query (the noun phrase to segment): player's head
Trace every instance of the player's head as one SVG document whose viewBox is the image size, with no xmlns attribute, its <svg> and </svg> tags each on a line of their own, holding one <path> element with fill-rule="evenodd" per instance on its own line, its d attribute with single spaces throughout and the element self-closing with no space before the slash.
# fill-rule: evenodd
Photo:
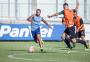
<svg viewBox="0 0 90 62">
<path fill-rule="evenodd" d="M 63 6 L 64 9 L 68 9 L 69 7 L 68 3 L 64 3 Z"/>
<path fill-rule="evenodd" d="M 74 9 L 73 12 L 75 17 L 76 15 L 77 17 L 77 10 Z"/>
<path fill-rule="evenodd" d="M 36 15 L 39 16 L 41 13 L 41 9 L 37 9 L 36 11 Z"/>
</svg>

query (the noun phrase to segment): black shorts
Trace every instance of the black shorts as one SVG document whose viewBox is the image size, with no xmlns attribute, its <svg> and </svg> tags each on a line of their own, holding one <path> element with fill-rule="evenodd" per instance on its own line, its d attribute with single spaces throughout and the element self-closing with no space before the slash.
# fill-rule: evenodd
<svg viewBox="0 0 90 62">
<path fill-rule="evenodd" d="M 85 36 L 85 30 L 84 30 L 77 32 L 77 37 L 80 38 L 82 36 L 86 37 Z"/>
<path fill-rule="evenodd" d="M 63 32 L 70 36 L 70 38 L 76 38 L 75 30 L 75 26 L 72 26 L 72 27 L 64 29 L 66 30 Z"/>
</svg>

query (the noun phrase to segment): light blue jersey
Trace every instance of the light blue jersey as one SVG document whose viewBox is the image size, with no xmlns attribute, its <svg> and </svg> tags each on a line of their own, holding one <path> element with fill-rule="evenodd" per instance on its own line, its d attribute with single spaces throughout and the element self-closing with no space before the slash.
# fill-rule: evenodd
<svg viewBox="0 0 90 62">
<path fill-rule="evenodd" d="M 42 21 L 42 17 L 40 16 L 35 16 L 32 18 L 31 29 L 33 31 L 39 28 L 40 28 L 41 23 L 40 22 Z"/>
</svg>

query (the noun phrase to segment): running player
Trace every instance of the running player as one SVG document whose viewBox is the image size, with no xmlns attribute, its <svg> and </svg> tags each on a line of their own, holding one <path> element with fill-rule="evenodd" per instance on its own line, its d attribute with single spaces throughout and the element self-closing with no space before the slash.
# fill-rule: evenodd
<svg viewBox="0 0 90 62">
<path fill-rule="evenodd" d="M 35 42 L 38 43 L 41 49 L 41 52 L 43 52 L 43 47 L 44 47 L 42 39 L 41 40 L 40 28 L 41 22 L 40 24 L 41 20 L 43 22 L 50 27 L 50 25 L 40 16 L 41 12 L 41 9 L 37 9 L 36 12 L 36 14 L 31 15 L 33 16 L 28 17 L 27 21 L 28 20 L 30 23 L 31 21 L 31 29 L 32 35 L 34 39 Z"/>
<path fill-rule="evenodd" d="M 68 3 L 66 3 L 66 0 L 65 1 L 64 5 L 63 3 L 63 8 L 64 10 L 60 12 L 53 14 L 48 16 L 49 18 L 55 16 L 57 16 L 63 14 L 64 16 L 64 23 L 66 27 L 66 28 L 62 36 L 62 38 L 70 49 L 72 49 L 72 48 L 68 39 L 67 37 L 66 39 L 66 35 L 69 35 L 71 40 L 72 40 L 73 46 L 74 47 L 75 47 L 76 39 L 75 30 L 73 18 L 74 17 L 73 12 L 73 10 L 69 8 Z M 76 8 L 75 9 L 77 10 L 79 6 L 79 4 L 78 0 L 76 0 Z"/>
<path fill-rule="evenodd" d="M 73 10 L 74 14 L 74 20 L 76 28 L 77 41 L 77 42 L 83 44 L 87 49 L 88 47 L 87 43 L 88 44 L 87 42 L 86 44 L 85 37 L 85 30 L 83 20 L 79 15 L 78 17 L 77 10 Z"/>
</svg>

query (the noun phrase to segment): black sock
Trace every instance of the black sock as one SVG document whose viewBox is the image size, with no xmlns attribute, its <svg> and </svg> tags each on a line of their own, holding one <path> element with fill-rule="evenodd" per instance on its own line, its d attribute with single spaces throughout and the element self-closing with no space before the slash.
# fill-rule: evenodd
<svg viewBox="0 0 90 62">
<path fill-rule="evenodd" d="M 72 47 L 70 44 L 69 40 L 65 38 L 64 42 L 66 43 L 67 47 L 71 49 Z"/>
<path fill-rule="evenodd" d="M 88 47 L 86 43 L 87 42 L 83 40 L 79 40 L 78 38 L 78 43 L 79 43 L 83 44 L 87 49 Z"/>
</svg>

